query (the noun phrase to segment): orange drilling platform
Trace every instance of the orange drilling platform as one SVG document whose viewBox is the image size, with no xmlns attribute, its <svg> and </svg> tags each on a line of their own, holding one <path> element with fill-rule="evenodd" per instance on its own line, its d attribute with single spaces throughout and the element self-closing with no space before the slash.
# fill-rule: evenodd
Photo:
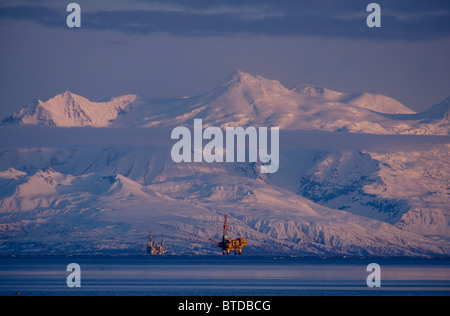
<svg viewBox="0 0 450 316">
<path fill-rule="evenodd" d="M 221 242 L 217 242 L 211 239 L 210 240 L 217 244 L 223 251 L 224 256 L 226 252 L 228 256 L 229 252 L 233 250 L 234 250 L 236 256 L 238 252 L 240 256 L 242 253 L 242 248 L 247 245 L 247 240 L 244 238 L 238 238 L 234 240 L 230 240 L 228 236 L 228 231 L 227 216 L 225 216 L 224 224 L 222 241 Z"/>
</svg>

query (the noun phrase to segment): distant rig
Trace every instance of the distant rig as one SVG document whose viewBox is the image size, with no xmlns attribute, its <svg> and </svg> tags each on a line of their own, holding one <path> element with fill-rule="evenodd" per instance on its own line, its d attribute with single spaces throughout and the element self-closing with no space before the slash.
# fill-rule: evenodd
<svg viewBox="0 0 450 316">
<path fill-rule="evenodd" d="M 236 256 L 239 253 L 240 256 L 242 253 L 242 248 L 246 246 L 247 246 L 247 240 L 244 238 L 237 238 L 234 240 L 229 239 L 228 235 L 228 231 L 227 216 L 225 216 L 222 241 L 221 242 L 217 242 L 211 239 L 209 240 L 217 244 L 222 250 L 224 256 L 226 252 L 228 256 L 231 250 L 232 251 L 234 250 Z"/>
<path fill-rule="evenodd" d="M 218 242 L 211 239 L 208 239 L 218 245 L 218 247 L 222 249 L 223 255 L 229 255 L 230 251 L 234 251 L 236 256 L 237 254 L 241 255 L 243 247 L 247 246 L 247 240 L 244 238 L 237 238 L 233 240 L 229 238 L 228 234 L 228 230 L 227 215 L 224 219 L 223 234 L 222 241 Z M 149 232 L 149 240 L 147 244 L 147 252 L 151 255 L 164 255 L 167 251 L 164 245 L 164 241 L 163 238 L 161 242 L 162 243 L 158 244 L 153 240 L 151 230 Z"/>
<path fill-rule="evenodd" d="M 147 244 L 147 252 L 152 255 L 162 255 L 166 253 L 167 251 L 167 250 L 164 245 L 164 241 L 162 238 L 161 244 L 157 244 L 152 238 L 151 230 L 150 229 L 149 236 L 149 240 Z"/>
</svg>

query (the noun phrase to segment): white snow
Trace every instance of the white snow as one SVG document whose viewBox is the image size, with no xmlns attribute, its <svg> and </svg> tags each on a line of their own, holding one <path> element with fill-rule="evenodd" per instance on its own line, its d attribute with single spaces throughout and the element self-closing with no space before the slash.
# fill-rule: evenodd
<svg viewBox="0 0 450 316">
<path fill-rule="evenodd" d="M 352 98 L 346 103 L 351 105 L 359 107 L 368 109 L 376 112 L 388 114 L 415 114 L 416 112 L 410 109 L 396 100 L 386 96 L 375 94 L 364 93 L 360 95 Z"/>
<path fill-rule="evenodd" d="M 415 113 L 390 97 L 368 94 L 350 95 L 318 86 L 300 85 L 290 90 L 277 81 L 237 71 L 218 87 L 202 95 L 174 100 L 157 100 L 143 101 L 132 95 L 114 98 L 107 102 L 93 102 L 67 91 L 45 102 L 37 101 L 3 122 L 54 126 L 49 130 L 56 135 L 71 135 L 67 142 L 42 140 L 39 134 L 50 135 L 44 130 L 34 130 L 35 143 L 24 142 L 27 134 L 11 134 L 0 152 L 0 253 L 43 252 L 59 252 L 66 253 L 120 251 L 137 253 L 144 252 L 148 229 L 155 235 L 164 237 L 170 253 L 219 253 L 209 238 L 219 239 L 224 214 L 229 214 L 230 235 L 246 237 L 249 242 L 248 251 L 255 253 L 281 253 L 298 255 L 429 256 L 450 254 L 449 227 L 450 177 L 448 173 L 450 148 L 448 137 L 435 135 L 449 135 L 448 99 L 422 113 Z M 282 131 L 330 131 L 329 149 L 326 144 L 301 145 L 294 136 L 280 148 L 280 170 L 270 175 L 259 174 L 257 163 L 193 163 L 175 164 L 170 157 L 170 133 L 166 145 L 141 142 L 147 137 L 153 137 L 148 127 L 192 126 L 194 118 L 202 118 L 205 126 L 279 126 Z M 350 133 L 385 134 L 389 136 L 366 137 L 367 141 L 380 142 L 369 147 L 351 143 Z M 400 134 L 429 134 L 426 140 L 412 136 L 405 145 L 398 140 L 388 145 L 381 142 Z M 66 127 L 98 127 L 78 134 Z M 16 146 L 13 139 L 21 140 Z"/>
<path fill-rule="evenodd" d="M 68 127 L 79 127 L 83 126 L 104 127 L 109 126 L 113 120 L 133 103 L 137 100 L 137 96 L 130 95 L 114 98 L 107 102 L 92 102 L 85 98 L 67 91 L 44 102 L 38 100 L 28 106 L 13 116 L 11 120 L 20 122 L 22 124 L 41 124 L 49 126 Z"/>
<path fill-rule="evenodd" d="M 141 100 L 135 95 L 129 95 L 113 98 L 107 102 L 93 102 L 73 93 L 67 91 L 45 102 L 37 100 L 2 123 L 41 124 L 49 126 L 70 127 L 92 126 L 97 127 L 153 127 L 157 126 L 172 127 L 190 124 L 194 118 L 201 118 L 210 126 L 255 126 L 278 127 L 282 129 L 301 130 L 341 131 L 354 133 L 393 134 L 450 135 L 448 120 L 448 99 L 422 113 L 417 113 L 392 98 L 377 94 L 364 93 L 353 95 L 335 91 L 319 86 L 301 84 L 289 90 L 278 81 L 248 74 L 238 70 L 225 80 L 222 85 L 200 96 L 170 100 Z"/>
</svg>

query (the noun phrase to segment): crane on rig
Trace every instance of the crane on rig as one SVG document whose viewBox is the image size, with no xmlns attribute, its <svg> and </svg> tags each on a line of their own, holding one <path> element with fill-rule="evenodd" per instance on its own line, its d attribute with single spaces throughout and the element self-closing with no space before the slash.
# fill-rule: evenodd
<svg viewBox="0 0 450 316">
<path fill-rule="evenodd" d="M 242 248 L 247 245 L 247 240 L 244 238 L 237 238 L 233 240 L 230 239 L 228 235 L 228 229 L 227 216 L 225 215 L 223 230 L 223 235 L 222 240 L 221 242 L 217 242 L 211 239 L 210 240 L 218 245 L 222 250 L 224 256 L 226 252 L 228 256 L 229 252 L 230 254 L 230 251 L 234 250 L 236 256 L 238 252 L 240 256 L 242 253 Z"/>
</svg>

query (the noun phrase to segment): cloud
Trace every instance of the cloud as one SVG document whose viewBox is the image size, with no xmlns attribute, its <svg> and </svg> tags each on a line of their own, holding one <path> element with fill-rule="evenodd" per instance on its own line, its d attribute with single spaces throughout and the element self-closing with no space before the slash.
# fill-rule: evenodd
<svg viewBox="0 0 450 316">
<path fill-rule="evenodd" d="M 163 128 L 105 128 L 83 127 L 68 128 L 26 125 L 0 126 L 0 148 L 74 148 L 97 147 L 101 146 L 121 148 L 150 147 L 171 148 L 175 142 L 170 137 L 172 130 Z M 445 146 L 450 144 L 450 137 L 446 136 L 414 135 L 386 135 L 343 133 L 316 131 L 293 131 L 281 130 L 280 135 L 280 148 L 281 152 L 288 150 L 306 149 L 311 150 L 367 150 L 374 151 L 397 150 L 431 149 L 437 146 Z"/>
<path fill-rule="evenodd" d="M 274 0 L 187 0 L 134 0 L 127 3 L 116 2 L 113 8 L 104 2 L 103 7 L 98 5 L 94 11 L 88 2 L 78 1 L 82 8 L 83 29 L 99 31 L 116 31 L 124 33 L 150 34 L 154 33 L 178 36 L 195 36 L 204 37 L 211 36 L 226 37 L 262 35 L 269 36 L 310 36 L 328 38 L 390 40 L 394 39 L 417 40 L 444 38 L 450 37 L 450 2 L 446 0 L 425 1 L 421 0 L 375 1 L 381 5 L 382 27 L 371 29 L 366 26 L 366 6 L 371 1 L 349 0 L 326 0 L 322 1 L 310 0 L 300 1 Z M 22 0 L 21 6 L 8 5 L 0 8 L 0 19 L 28 20 L 51 27 L 65 27 L 66 12 L 63 4 L 56 6 L 49 6 L 47 1 L 39 1 L 40 5 L 24 5 L 28 1 Z"/>
<path fill-rule="evenodd" d="M 6 7 L 0 7 L 0 21 L 5 19 L 16 20 L 24 20 L 38 23 L 46 26 L 55 27 L 60 27 L 63 22 L 66 27 L 66 16 L 64 16 L 62 12 L 59 12 L 51 8 L 40 6 L 10 6 Z"/>
</svg>

